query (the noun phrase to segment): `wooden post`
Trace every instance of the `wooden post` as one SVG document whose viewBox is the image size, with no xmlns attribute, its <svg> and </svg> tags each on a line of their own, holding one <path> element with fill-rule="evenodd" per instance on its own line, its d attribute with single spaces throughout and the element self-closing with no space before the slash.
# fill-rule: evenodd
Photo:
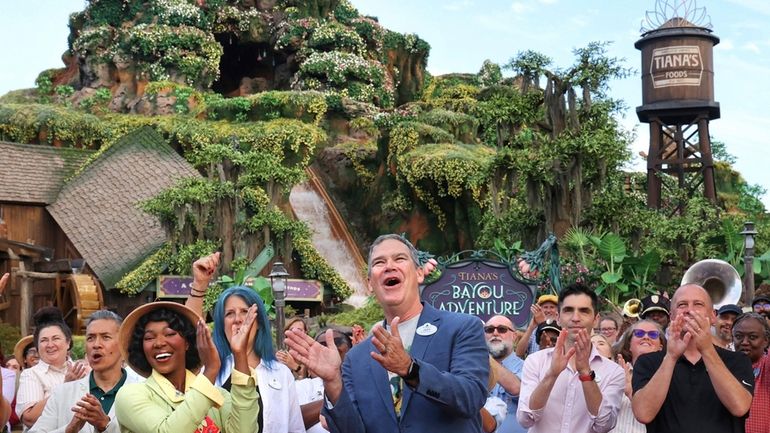
<svg viewBox="0 0 770 433">
<path fill-rule="evenodd" d="M 21 297 L 20 320 L 21 333 L 23 337 L 30 334 L 29 323 L 32 313 L 31 314 L 32 304 L 32 295 L 31 278 L 26 275 L 27 265 L 26 260 L 19 260 L 19 270 L 18 274 L 21 278 L 21 285 L 20 289 Z"/>
<path fill-rule="evenodd" d="M 20 296 L 20 328 L 22 336 L 30 335 L 30 328 L 29 324 L 32 314 L 32 287 L 33 279 L 55 279 L 59 277 L 59 273 L 44 273 L 31 271 L 35 268 L 31 257 L 22 257 L 16 254 L 9 248 L 7 251 L 11 260 L 18 261 L 19 267 L 13 269 L 12 278 L 21 277 Z"/>
<path fill-rule="evenodd" d="M 650 127 L 650 146 L 647 158 L 647 185 L 648 199 L 647 204 L 649 208 L 659 209 L 661 205 L 661 182 L 659 170 L 660 168 L 662 127 L 661 123 L 658 119 L 654 119 L 649 123 Z"/>
<path fill-rule="evenodd" d="M 704 196 L 715 204 L 717 199 L 716 195 L 713 159 L 708 125 L 709 125 L 708 119 L 704 117 L 701 117 L 698 122 L 699 142 L 702 161 L 704 186 Z"/>
</svg>

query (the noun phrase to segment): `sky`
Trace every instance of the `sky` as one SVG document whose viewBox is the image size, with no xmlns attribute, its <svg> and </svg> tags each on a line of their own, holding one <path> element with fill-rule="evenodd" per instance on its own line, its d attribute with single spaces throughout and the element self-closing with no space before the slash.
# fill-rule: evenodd
<svg viewBox="0 0 770 433">
<path fill-rule="evenodd" d="M 586 47 L 591 41 L 611 41 L 608 55 L 625 59 L 624 64 L 638 72 L 627 79 L 612 81 L 609 96 L 625 101 L 627 108 L 621 121 L 626 129 L 636 131 L 631 168 L 644 170 L 645 164 L 638 156 L 639 151 L 647 151 L 649 144 L 648 125 L 638 123 L 634 108 L 641 105 L 641 53 L 633 47 L 640 36 L 645 13 L 655 9 L 655 0 L 350 0 L 360 13 L 377 17 L 386 28 L 405 33 L 415 33 L 432 45 L 427 68 L 432 75 L 454 72 L 476 73 L 486 59 L 502 65 L 522 51 L 533 50 L 552 57 L 555 67 L 566 68 L 573 64 L 573 49 Z M 765 147 L 764 126 L 770 126 L 770 112 L 765 105 L 770 99 L 770 87 L 766 81 L 770 74 L 770 2 L 763 0 L 690 0 L 698 7 L 705 7 L 713 30 L 721 42 L 714 48 L 715 98 L 721 107 L 721 118 L 710 122 L 711 137 L 726 144 L 728 152 L 737 157 L 736 168 L 750 184 L 759 184 L 770 191 L 770 175 L 765 171 L 770 163 L 770 146 Z M 0 68 L 0 95 L 14 89 L 33 87 L 37 74 L 45 69 L 62 67 L 61 56 L 67 48 L 68 14 L 85 9 L 86 0 L 0 0 L 0 41 L 4 67 Z M 762 199 L 770 209 L 770 192 Z"/>
</svg>

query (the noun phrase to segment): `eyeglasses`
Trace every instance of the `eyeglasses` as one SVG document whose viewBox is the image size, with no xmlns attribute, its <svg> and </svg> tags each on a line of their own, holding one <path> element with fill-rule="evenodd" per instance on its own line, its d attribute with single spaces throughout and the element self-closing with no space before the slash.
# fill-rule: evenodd
<svg viewBox="0 0 770 433">
<path fill-rule="evenodd" d="M 647 331 L 640 329 L 635 329 L 632 333 L 633 336 L 638 338 L 642 338 L 646 335 L 650 337 L 652 339 L 658 339 L 660 335 L 660 332 L 656 330 Z"/>
<path fill-rule="evenodd" d="M 599 331 L 603 333 L 610 333 L 615 331 L 618 329 L 615 327 L 609 327 L 605 328 L 599 328 Z"/>
<path fill-rule="evenodd" d="M 754 305 L 753 306 L 753 310 L 757 312 L 761 312 L 765 310 L 770 310 L 770 303 L 758 303 Z"/>
<path fill-rule="evenodd" d="M 494 333 L 495 329 L 500 334 L 505 334 L 510 331 L 513 332 L 513 329 L 503 325 L 498 325 L 500 326 L 488 326 L 484 327 L 484 329 L 485 333 L 490 334 Z"/>
</svg>

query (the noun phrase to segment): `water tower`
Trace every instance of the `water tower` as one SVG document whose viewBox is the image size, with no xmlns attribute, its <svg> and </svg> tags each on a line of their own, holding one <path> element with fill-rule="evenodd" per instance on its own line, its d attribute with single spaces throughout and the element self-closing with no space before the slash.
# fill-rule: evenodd
<svg viewBox="0 0 770 433">
<path fill-rule="evenodd" d="M 709 131 L 709 121 L 720 117 L 719 103 L 714 100 L 713 46 L 719 43 L 719 38 L 712 34 L 710 20 L 704 8 L 699 8 L 694 0 L 656 0 L 656 11 L 648 11 L 642 27 L 643 34 L 634 46 L 642 52 L 642 80 L 643 98 L 642 105 L 636 108 L 639 121 L 650 124 L 650 142 L 647 160 L 648 188 L 648 207 L 660 208 L 664 176 L 673 176 L 677 182 L 675 187 L 685 190 L 688 196 L 702 194 L 712 201 L 716 200 L 713 162 Z"/>
</svg>

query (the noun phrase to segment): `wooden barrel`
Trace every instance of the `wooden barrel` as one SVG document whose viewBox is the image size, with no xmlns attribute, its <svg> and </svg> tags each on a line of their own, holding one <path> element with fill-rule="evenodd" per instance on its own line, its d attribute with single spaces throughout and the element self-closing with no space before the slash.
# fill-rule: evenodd
<svg viewBox="0 0 770 433">
<path fill-rule="evenodd" d="M 642 53 L 642 72 L 643 106 L 636 108 L 641 120 L 643 115 L 655 115 L 654 111 L 689 110 L 705 109 L 710 112 L 712 118 L 719 118 L 719 106 L 714 100 L 713 48 L 720 40 L 707 29 L 698 27 L 669 27 L 658 29 L 647 33 L 634 44 Z"/>
</svg>

